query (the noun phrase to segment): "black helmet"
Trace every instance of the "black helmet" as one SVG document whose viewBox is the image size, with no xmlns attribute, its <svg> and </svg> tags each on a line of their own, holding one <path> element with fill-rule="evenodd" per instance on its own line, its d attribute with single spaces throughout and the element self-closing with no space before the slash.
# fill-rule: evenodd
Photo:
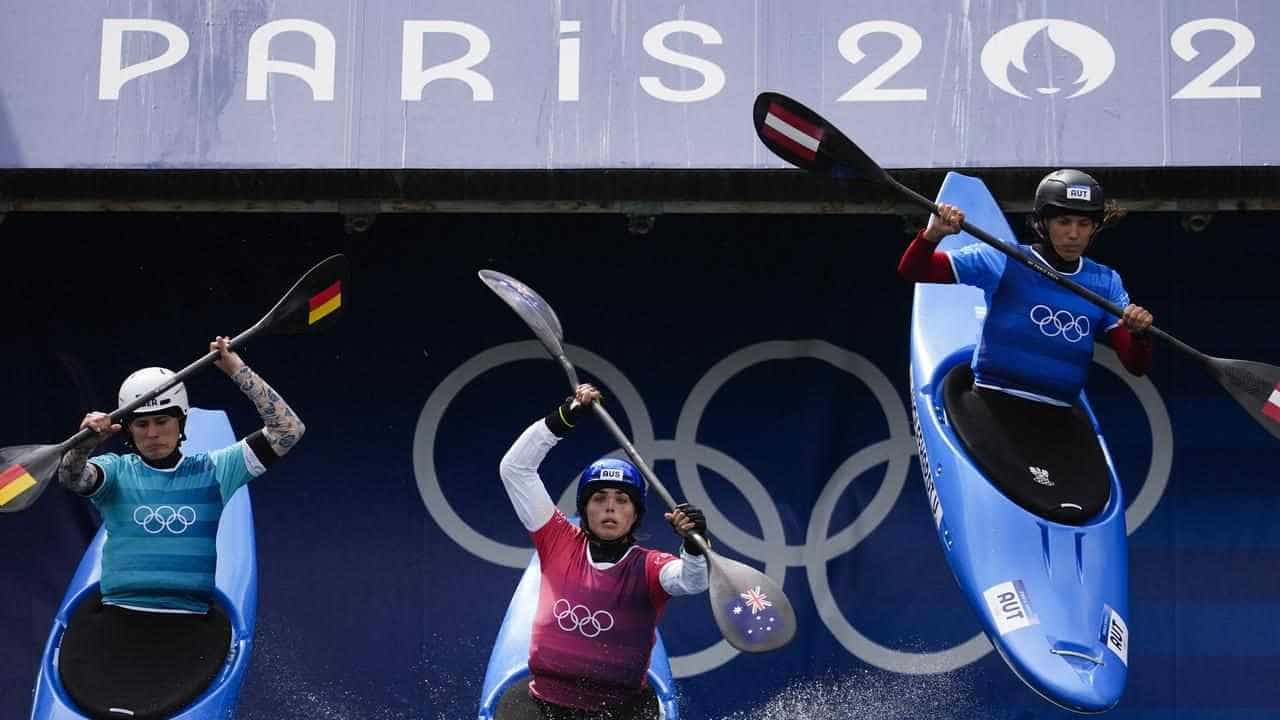
<svg viewBox="0 0 1280 720">
<path fill-rule="evenodd" d="M 1105 218 L 1105 197 L 1100 184 L 1089 174 L 1073 169 L 1060 169 L 1048 174 L 1040 181 L 1035 194 L 1033 228 L 1041 238 L 1048 238 L 1042 222 L 1058 215 L 1071 214 L 1092 217 L 1100 227 Z"/>
<path fill-rule="evenodd" d="M 1100 184 L 1091 176 L 1081 171 L 1072 169 L 1061 169 L 1046 175 L 1039 184 L 1035 193 L 1034 208 L 1035 214 L 1042 219 L 1053 215 L 1066 214 L 1077 214 L 1093 217 L 1101 223 L 1105 212 L 1105 197 Z M 1051 208 L 1047 217 L 1045 213 L 1046 208 Z"/>
</svg>

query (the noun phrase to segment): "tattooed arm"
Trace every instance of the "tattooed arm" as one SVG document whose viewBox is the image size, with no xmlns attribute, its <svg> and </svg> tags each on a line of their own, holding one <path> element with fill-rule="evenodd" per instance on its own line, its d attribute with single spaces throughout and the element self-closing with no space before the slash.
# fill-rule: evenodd
<svg viewBox="0 0 1280 720">
<path fill-rule="evenodd" d="M 66 488 L 80 495 L 86 496 L 91 495 L 97 490 L 104 478 L 100 468 L 87 462 L 88 458 L 97 447 L 112 434 L 121 430 L 121 425 L 112 423 L 109 416 L 100 412 L 91 412 L 86 415 L 79 427 L 93 429 L 96 433 L 64 453 L 57 470 L 58 481 Z"/>
<path fill-rule="evenodd" d="M 215 362 L 253 403 L 264 423 L 261 433 L 275 456 L 282 457 L 299 441 L 305 430 L 305 426 L 284 400 L 263 380 L 243 362 L 239 355 L 227 347 L 228 338 L 220 337 L 210 344 L 211 351 L 220 351 L 220 357 Z"/>
</svg>

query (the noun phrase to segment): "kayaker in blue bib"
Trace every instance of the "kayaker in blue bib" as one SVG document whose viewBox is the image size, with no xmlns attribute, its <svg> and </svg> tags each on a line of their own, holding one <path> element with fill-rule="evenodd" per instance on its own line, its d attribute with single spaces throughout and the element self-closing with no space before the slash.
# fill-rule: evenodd
<svg viewBox="0 0 1280 720">
<path fill-rule="evenodd" d="M 190 404 L 183 383 L 176 384 L 114 425 L 106 413 L 89 412 L 80 425 L 96 434 L 64 455 L 57 472 L 60 484 L 96 505 L 108 530 L 102 554 L 100 597 L 89 598 L 77 606 L 58 653 L 61 680 L 74 701 L 92 717 L 166 717 L 191 700 L 211 681 L 224 662 L 230 643 L 230 622 L 213 600 L 217 559 L 216 536 L 222 509 L 240 487 L 262 474 L 298 442 L 305 428 L 290 406 L 228 347 L 229 338 L 217 337 L 208 347 L 219 354 L 214 362 L 254 404 L 265 426 L 227 448 L 188 456 L 180 448 Z M 133 373 L 121 385 L 118 401 L 123 406 L 163 383 L 173 372 L 153 366 Z M 108 437 L 122 430 L 129 453 L 88 456 Z"/>
<path fill-rule="evenodd" d="M 1151 366 L 1151 343 L 1142 333 L 1152 322 L 1151 312 L 1131 302 L 1118 272 L 1083 256 L 1102 228 L 1113 221 L 1119 210 L 1106 203 L 1101 186 L 1091 176 L 1078 170 L 1064 169 L 1047 174 L 1036 189 L 1032 226 L 1037 238 L 1021 250 L 1124 309 L 1123 317 L 1116 317 L 983 243 L 974 243 L 948 253 L 934 249 L 943 237 L 960 232 L 964 211 L 944 202 L 908 247 L 899 264 L 900 275 L 912 282 L 959 283 L 982 288 L 987 304 L 987 313 L 971 365 L 976 387 L 1059 406 L 1074 404 L 1085 383 L 1096 340 L 1103 339 L 1114 348 L 1125 367 L 1135 375 L 1144 375 Z"/>
<path fill-rule="evenodd" d="M 940 388 L 949 421 L 973 462 L 1011 501 L 1043 518 L 1068 525 L 1086 524 L 1105 510 L 1114 498 L 1108 462 L 1097 429 L 1079 403 L 1098 339 L 1112 345 L 1126 370 L 1138 376 L 1150 370 L 1151 342 L 1143 333 L 1152 323 L 1151 313 L 1131 302 L 1118 273 L 1083 256 L 1103 226 L 1114 220 L 1119 211 L 1106 203 L 1101 186 L 1087 173 L 1067 169 L 1049 173 L 1037 187 L 1032 222 L 1034 241 L 1017 249 L 1124 309 L 1121 318 L 1106 312 L 989 245 L 976 242 L 947 251 L 935 250 L 941 238 L 960 231 L 965 213 L 945 202 L 907 249 L 898 266 L 902 277 L 918 282 L 961 283 L 982 288 L 987 309 L 971 360 L 947 372 Z"/>
</svg>

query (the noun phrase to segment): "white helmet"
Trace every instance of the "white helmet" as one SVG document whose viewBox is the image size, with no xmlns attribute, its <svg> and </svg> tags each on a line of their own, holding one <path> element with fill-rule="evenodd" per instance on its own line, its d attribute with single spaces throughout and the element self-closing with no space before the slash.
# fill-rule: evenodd
<svg viewBox="0 0 1280 720">
<path fill-rule="evenodd" d="M 174 375 L 173 371 L 159 367 L 149 367 L 134 372 L 123 381 L 119 391 L 119 403 L 122 407 L 164 383 Z M 166 411 L 176 407 L 186 417 L 190 406 L 184 384 L 179 382 L 132 411 L 131 415 L 147 414 Z"/>
</svg>

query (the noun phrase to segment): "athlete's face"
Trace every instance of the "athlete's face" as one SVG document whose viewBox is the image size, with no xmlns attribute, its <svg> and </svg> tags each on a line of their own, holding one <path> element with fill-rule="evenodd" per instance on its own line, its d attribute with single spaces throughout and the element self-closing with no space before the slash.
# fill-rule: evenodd
<svg viewBox="0 0 1280 720">
<path fill-rule="evenodd" d="M 143 458 L 149 460 L 159 460 L 167 457 L 176 450 L 180 440 L 180 421 L 176 418 L 168 414 L 139 415 L 130 423 L 128 428 L 134 445 Z"/>
<path fill-rule="evenodd" d="M 594 535 L 603 540 L 613 540 L 623 537 L 629 533 L 636 518 L 636 508 L 628 494 L 618 488 L 607 488 L 593 491 L 586 504 L 585 510 L 588 526 Z"/>
<path fill-rule="evenodd" d="M 1056 253 L 1063 259 L 1070 262 L 1078 259 L 1086 250 L 1093 235 L 1098 230 L 1098 225 L 1094 219 L 1087 216 L 1066 214 L 1053 217 L 1047 223 L 1050 241 Z"/>
</svg>

